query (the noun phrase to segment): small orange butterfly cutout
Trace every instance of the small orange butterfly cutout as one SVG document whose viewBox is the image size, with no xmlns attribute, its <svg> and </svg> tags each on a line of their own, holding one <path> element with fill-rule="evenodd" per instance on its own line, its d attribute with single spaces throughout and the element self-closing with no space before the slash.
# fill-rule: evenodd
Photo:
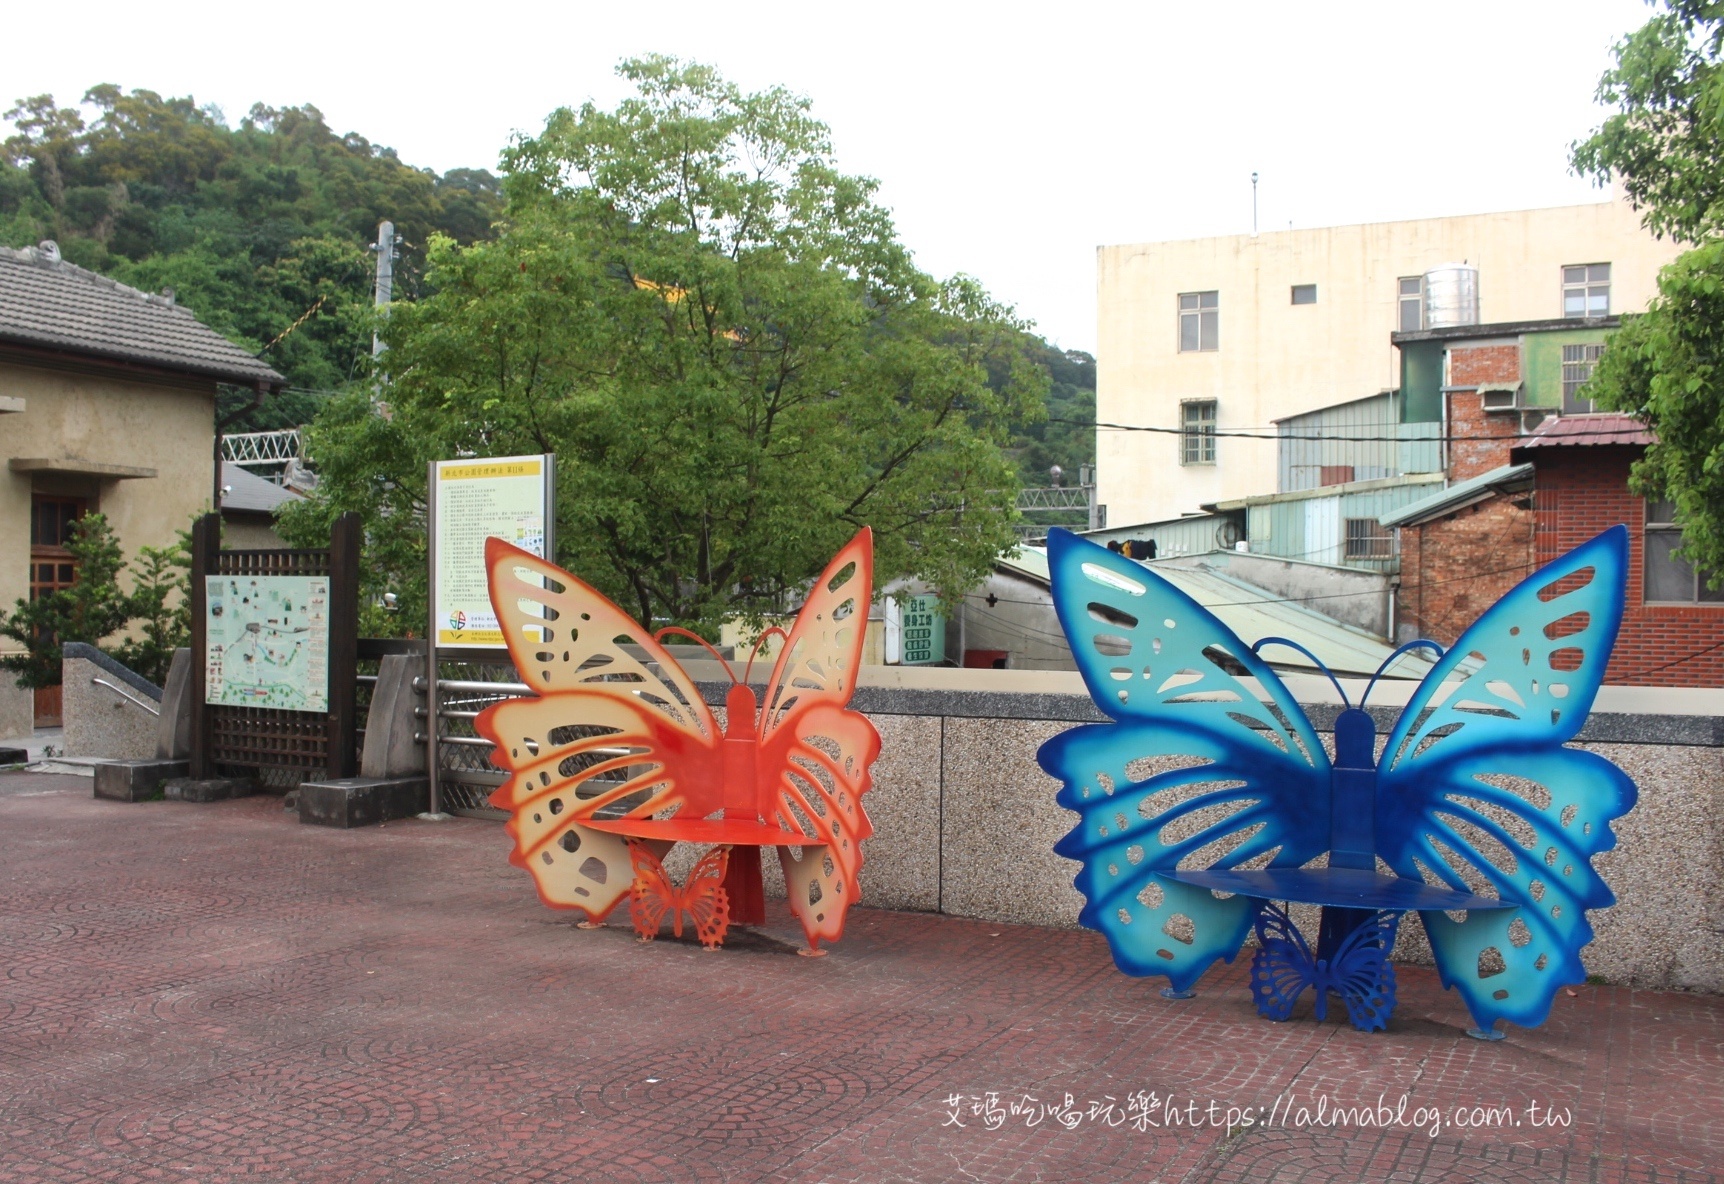
<svg viewBox="0 0 1724 1184">
<path fill-rule="evenodd" d="M 758 896 L 758 848 L 777 847 L 790 905 L 813 951 L 840 938 L 848 910 L 859 899 L 863 841 L 873 832 L 862 803 L 881 741 L 868 718 L 847 708 L 859 671 L 872 585 L 872 537 L 865 527 L 836 556 L 812 586 L 793 626 L 784 641 L 761 700 L 746 680 L 732 680 L 722 728 L 692 679 L 659 643 L 674 628 L 651 634 L 591 586 L 545 561 L 494 537 L 486 542 L 489 591 L 516 669 L 536 696 L 497 703 L 479 716 L 475 728 L 497 747 L 491 760 L 510 775 L 489 801 L 512 814 L 505 828 L 516 844 L 509 860 L 532 873 L 541 899 L 552 907 L 577 909 L 598 922 L 628 896 L 637 931 L 655 933 L 668 913 L 678 936 L 686 912 L 704 944 L 717 945 L 730 919 L 761 920 L 745 896 Z M 719 884 L 711 884 L 711 853 L 702 858 L 683 889 L 675 889 L 659 861 L 676 841 L 740 849 L 717 861 Z"/>
</svg>

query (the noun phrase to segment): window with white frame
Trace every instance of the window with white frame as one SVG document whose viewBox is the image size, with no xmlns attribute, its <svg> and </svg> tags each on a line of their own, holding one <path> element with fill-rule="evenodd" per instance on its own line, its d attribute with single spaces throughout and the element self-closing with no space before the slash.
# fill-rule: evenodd
<svg viewBox="0 0 1724 1184">
<path fill-rule="evenodd" d="M 1207 352 L 1218 350 L 1218 291 L 1181 293 L 1178 298 L 1179 334 L 1179 352 Z"/>
<path fill-rule="evenodd" d="M 1698 570 L 1681 555 L 1681 528 L 1676 519 L 1676 506 L 1671 502 L 1648 500 L 1645 505 L 1644 550 L 1644 598 L 1645 602 L 1678 603 L 1724 603 L 1724 592 L 1708 588 L 1704 572 Z"/>
<path fill-rule="evenodd" d="M 1567 265 L 1562 268 L 1562 305 L 1564 318 L 1601 317 L 1609 315 L 1611 266 L 1608 262 L 1582 265 Z"/>
<path fill-rule="evenodd" d="M 1214 464 L 1216 459 L 1215 437 L 1217 416 L 1217 400 L 1187 400 L 1181 403 L 1181 465 Z"/>
<path fill-rule="evenodd" d="M 1580 343 L 1562 345 L 1562 404 L 1564 412 L 1572 414 L 1585 414 L 1594 411 L 1592 399 L 1581 397 L 1579 392 L 1591 377 L 1602 354 L 1604 347 L 1602 343 Z"/>
<path fill-rule="evenodd" d="M 1424 329 L 1424 282 L 1422 276 L 1400 277 L 1398 284 L 1398 331 L 1403 332 L 1416 332 Z"/>
</svg>

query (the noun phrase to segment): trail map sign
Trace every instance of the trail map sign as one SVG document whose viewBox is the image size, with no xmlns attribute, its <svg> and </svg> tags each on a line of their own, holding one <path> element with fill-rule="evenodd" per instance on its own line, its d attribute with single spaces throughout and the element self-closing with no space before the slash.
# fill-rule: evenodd
<svg viewBox="0 0 1724 1184">
<path fill-rule="evenodd" d="M 329 669 L 330 579 L 326 576 L 216 575 L 205 577 L 205 700 L 208 704 L 315 712 L 329 711 Z"/>
<path fill-rule="evenodd" d="M 498 537 L 539 557 L 546 556 L 553 455 L 546 455 L 434 462 L 433 469 L 434 505 L 433 605 L 431 614 L 438 648 L 491 648 L 504 646 L 504 637 L 488 596 L 485 546 L 487 538 Z"/>
</svg>

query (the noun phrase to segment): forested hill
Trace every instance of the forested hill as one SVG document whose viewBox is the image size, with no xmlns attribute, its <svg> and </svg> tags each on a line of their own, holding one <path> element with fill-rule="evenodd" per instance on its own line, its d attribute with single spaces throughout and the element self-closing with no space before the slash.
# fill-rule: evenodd
<svg viewBox="0 0 1724 1184">
<path fill-rule="evenodd" d="M 259 351 L 297 387 L 328 391 L 351 380 L 371 346 L 365 320 L 371 303 L 374 256 L 368 251 L 380 219 L 391 218 L 403 240 L 396 281 L 398 299 L 414 296 L 427 235 L 438 230 L 464 243 L 489 236 L 503 205 L 497 179 L 485 169 L 456 169 L 442 175 L 412 167 L 356 133 L 337 135 L 313 105 L 278 109 L 257 105 L 233 128 L 216 109 L 185 99 L 103 84 L 86 93 L 81 108 L 60 106 L 48 95 L 21 100 L 7 115 L 16 131 L 0 148 L 0 243 L 16 247 L 55 238 L 67 259 L 149 292 L 168 288 L 202 320 L 250 350 Z M 314 400 L 289 395 L 245 427 L 288 426 L 310 418 Z"/>
<path fill-rule="evenodd" d="M 358 375 L 369 352 L 374 257 L 369 250 L 380 219 L 391 219 L 403 240 L 396 272 L 396 299 L 418 295 L 426 238 L 437 230 L 465 244 L 488 237 L 505 210 L 499 180 L 485 169 L 418 170 L 357 133 L 336 134 L 313 105 L 277 109 L 258 105 L 231 128 L 220 111 L 194 101 L 103 84 L 88 91 L 79 107 L 60 107 L 49 94 L 21 100 L 6 114 L 16 133 L 0 145 L 0 245 L 19 247 L 54 238 L 67 259 L 148 292 L 168 288 L 203 321 L 265 359 L 298 388 L 228 423 L 230 432 L 302 425 L 314 418 L 320 399 L 309 392 L 338 390 Z M 1033 334 L 1024 335 L 1024 353 L 1051 373 L 1046 420 L 1012 425 L 1012 454 L 1026 485 L 1048 484 L 1047 468 L 1058 463 L 1074 483 L 1080 466 L 1093 461 L 1093 417 L 1096 362 L 1086 353 L 1059 350 Z M 224 398 L 224 408 L 241 411 L 250 399 L 239 392 Z"/>
</svg>

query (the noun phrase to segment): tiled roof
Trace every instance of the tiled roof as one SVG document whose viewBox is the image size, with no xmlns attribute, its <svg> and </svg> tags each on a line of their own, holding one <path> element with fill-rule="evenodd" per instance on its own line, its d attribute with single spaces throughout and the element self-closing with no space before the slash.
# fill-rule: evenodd
<svg viewBox="0 0 1724 1184">
<path fill-rule="evenodd" d="M 0 248 L 0 343 L 16 343 L 136 363 L 248 385 L 285 385 L 287 379 L 198 320 L 189 310 L 175 305 L 169 297 L 147 294 L 57 258 L 57 250 Z"/>
<path fill-rule="evenodd" d="M 1648 445 L 1656 441 L 1654 435 L 1638 421 L 1624 413 L 1567 415 L 1547 418 L 1514 448 L 1517 455 L 1525 448 L 1624 445 Z"/>
</svg>

